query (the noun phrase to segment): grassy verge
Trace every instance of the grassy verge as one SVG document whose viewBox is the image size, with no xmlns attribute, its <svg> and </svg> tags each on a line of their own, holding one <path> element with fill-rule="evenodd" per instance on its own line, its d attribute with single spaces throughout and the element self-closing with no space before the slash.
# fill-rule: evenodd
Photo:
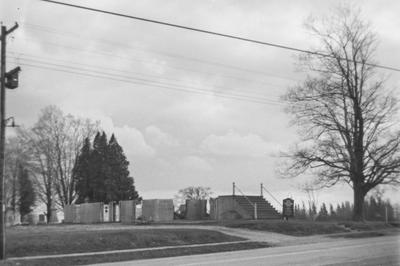
<svg viewBox="0 0 400 266">
<path fill-rule="evenodd" d="M 83 230 L 78 227 L 73 227 L 73 230 L 65 230 L 65 227 L 59 230 L 55 227 L 49 228 L 44 227 L 40 228 L 17 228 L 7 231 L 7 242 L 6 249 L 7 257 L 14 257 L 74 253 L 103 251 L 168 246 L 196 244 L 214 243 L 245 240 L 241 238 L 227 235 L 216 231 L 195 229 L 146 229 L 136 230 L 132 229 L 94 230 Z"/>
<path fill-rule="evenodd" d="M 377 230 L 388 229 L 398 227 L 395 223 L 389 224 L 387 224 L 383 222 L 357 222 L 347 221 L 345 222 L 340 222 L 339 224 L 344 226 L 352 230 L 363 231 L 368 231 Z"/>
<path fill-rule="evenodd" d="M 396 225 L 387 224 L 380 222 L 321 222 L 298 220 L 280 221 L 282 220 L 264 220 L 262 221 L 234 221 L 224 222 L 223 226 L 235 228 L 244 228 L 252 230 L 267 231 L 279 233 L 296 236 L 306 236 L 322 234 L 330 234 L 343 233 L 351 231 L 370 231 L 388 229 L 395 229 Z"/>
<path fill-rule="evenodd" d="M 388 235 L 382 232 L 376 232 L 372 231 L 370 232 L 364 232 L 350 233 L 335 235 L 329 237 L 336 238 L 365 238 L 376 237 Z"/>
<path fill-rule="evenodd" d="M 57 258 L 48 259 L 26 260 L 20 260 L 8 261 L 0 265 L 17 265 L 21 266 L 26 265 L 49 266 L 56 265 L 60 266 L 73 265 L 81 265 L 97 263 L 103 263 L 121 261 L 155 258 L 189 255 L 222 252 L 226 251 L 245 250 L 250 249 L 270 247 L 269 244 L 262 242 L 245 242 L 247 243 L 224 244 L 211 246 L 191 247 L 172 248 L 163 250 L 155 250 L 124 253 L 103 255 Z"/>
<path fill-rule="evenodd" d="M 244 228 L 252 230 L 267 231 L 290 235 L 297 236 L 305 236 L 321 234 L 325 234 L 340 233 L 348 231 L 341 226 L 335 223 L 321 222 L 298 221 L 294 220 L 290 221 L 278 221 L 274 220 L 272 221 L 252 221 L 230 222 L 223 224 L 227 227 L 238 228 Z"/>
</svg>

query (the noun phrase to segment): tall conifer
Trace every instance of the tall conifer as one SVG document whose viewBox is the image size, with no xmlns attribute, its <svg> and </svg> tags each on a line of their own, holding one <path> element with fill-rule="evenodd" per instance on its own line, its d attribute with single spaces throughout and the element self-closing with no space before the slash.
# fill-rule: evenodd
<svg viewBox="0 0 400 266">
<path fill-rule="evenodd" d="M 73 171 L 74 178 L 76 178 L 76 191 L 78 195 L 78 199 L 77 199 L 76 203 L 80 204 L 86 201 L 86 199 L 90 199 L 93 198 L 93 188 L 91 185 L 92 178 L 91 171 L 91 151 L 92 153 L 90 139 L 86 137 L 84 144 L 76 161 Z"/>
<path fill-rule="evenodd" d="M 91 171 L 93 175 L 92 185 L 93 187 L 93 196 L 91 199 L 92 202 L 106 202 L 106 189 L 105 184 L 107 176 L 108 171 L 107 158 L 107 137 L 105 132 L 102 133 L 98 132 L 95 137 L 93 144 L 93 150 L 91 158 Z"/>
<path fill-rule="evenodd" d="M 116 201 L 140 198 L 135 188 L 133 178 L 129 176 L 129 164 L 121 146 L 118 143 L 113 133 L 108 144 L 106 134 L 98 132 L 95 137 L 93 143 L 93 149 L 90 148 L 90 139 L 86 140 L 76 164 L 75 171 L 78 179 L 77 186 L 77 190 L 79 197 L 77 203 L 82 203 L 87 199 L 91 202 L 102 202 L 107 203 L 111 201 Z"/>
<path fill-rule="evenodd" d="M 109 170 L 108 183 L 109 187 L 108 200 L 119 200 L 136 199 L 139 197 L 134 185 L 133 178 L 129 176 L 129 164 L 121 146 L 118 143 L 113 133 L 110 139 L 108 147 L 108 160 Z"/>
<path fill-rule="evenodd" d="M 18 175 L 19 191 L 19 199 L 18 204 L 21 217 L 21 218 L 28 214 L 32 211 L 32 208 L 35 204 L 35 200 L 36 198 L 35 193 L 31 179 L 29 177 L 28 171 L 21 165 L 19 165 Z"/>
</svg>

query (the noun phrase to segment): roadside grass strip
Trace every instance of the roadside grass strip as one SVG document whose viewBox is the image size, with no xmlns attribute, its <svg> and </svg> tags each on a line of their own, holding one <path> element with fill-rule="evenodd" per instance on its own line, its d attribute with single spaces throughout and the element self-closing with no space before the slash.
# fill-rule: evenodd
<svg viewBox="0 0 400 266">
<path fill-rule="evenodd" d="M 173 249 L 178 248 L 182 248 L 203 247 L 223 245 L 229 244 L 246 243 L 253 242 L 249 240 L 244 240 L 242 241 L 236 241 L 216 243 L 202 244 L 185 245 L 165 246 L 161 247 L 143 248 L 131 249 L 113 250 L 94 252 L 89 252 L 73 253 L 65 254 L 43 255 L 31 256 L 19 257 L 15 257 L 7 258 L 10 260 L 24 260 L 41 259 L 56 258 L 60 258 L 84 256 L 99 255 L 116 254 L 147 251 L 162 250 Z"/>
<path fill-rule="evenodd" d="M 64 266 L 65 265 L 82 265 L 87 264 L 112 262 L 144 259 L 170 257 L 179 256 L 212 253 L 231 251 L 254 249 L 270 247 L 274 246 L 265 242 L 258 242 L 247 240 L 237 241 L 217 243 L 205 244 L 183 245 L 175 246 L 160 247 L 109 251 L 83 253 L 63 254 L 40 256 L 33 256 L 9 258 L 6 262 L 0 265 L 17 265 L 21 266 L 26 265 L 39 265 L 43 266 L 56 265 Z"/>
<path fill-rule="evenodd" d="M 278 221 L 233 221 L 222 224 L 226 227 L 235 228 L 240 228 L 259 231 L 266 231 L 278 233 L 295 236 L 308 236 L 315 235 L 334 234 L 347 233 L 353 231 L 369 231 L 389 229 L 387 230 L 396 229 L 395 225 L 386 224 L 382 222 L 326 222 L 304 221 L 300 220 L 282 221 Z"/>
<path fill-rule="evenodd" d="M 296 236 L 306 236 L 324 234 L 342 233 L 347 231 L 346 229 L 334 223 L 315 222 L 295 221 L 240 221 L 238 222 L 233 222 L 227 223 L 223 226 L 234 228 L 240 228 L 252 230 L 263 231 L 267 231 L 289 235 Z"/>
<path fill-rule="evenodd" d="M 379 232 L 374 231 L 370 232 L 360 232 L 350 233 L 340 234 L 329 236 L 332 238 L 362 238 L 379 237 L 383 236 L 388 235 L 388 234 L 384 232 Z"/>
<path fill-rule="evenodd" d="M 16 228 L 7 232 L 7 238 L 6 253 L 8 257 L 47 256 L 47 255 L 68 254 L 80 253 L 101 252 L 119 250 L 125 250 L 174 246 L 219 243 L 242 241 L 246 239 L 228 235 L 213 230 L 193 229 L 142 229 L 138 230 L 132 229 L 100 230 L 83 230 L 79 227 L 74 227 L 70 230 L 45 230 L 46 228 L 31 228 Z"/>
</svg>

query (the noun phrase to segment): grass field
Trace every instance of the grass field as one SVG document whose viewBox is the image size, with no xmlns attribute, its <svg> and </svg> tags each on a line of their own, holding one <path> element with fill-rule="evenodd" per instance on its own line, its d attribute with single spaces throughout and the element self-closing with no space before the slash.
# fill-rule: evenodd
<svg viewBox="0 0 400 266">
<path fill-rule="evenodd" d="M 233 241 L 244 240 L 236 237 L 209 230 L 187 229 L 149 229 L 133 230 L 125 229 L 103 230 L 84 230 L 74 227 L 74 230 L 66 230 L 64 226 L 60 231 L 53 227 L 47 228 L 42 226 L 41 228 L 16 227 L 7 231 L 7 241 L 6 250 L 9 257 L 57 254 L 102 251 L 110 250 L 129 249 L 152 247 L 212 243 Z"/>
</svg>

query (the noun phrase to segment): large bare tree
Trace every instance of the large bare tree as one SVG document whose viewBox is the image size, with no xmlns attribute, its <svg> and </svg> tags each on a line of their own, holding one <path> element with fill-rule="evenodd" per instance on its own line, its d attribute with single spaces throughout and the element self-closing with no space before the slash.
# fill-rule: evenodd
<svg viewBox="0 0 400 266">
<path fill-rule="evenodd" d="M 47 131 L 44 128 L 36 126 L 30 130 L 27 130 L 22 128 L 18 131 L 18 135 L 22 142 L 28 149 L 29 161 L 34 177 L 34 183 L 37 193 L 38 199 L 46 205 L 46 211 L 47 221 L 49 221 L 52 214 L 52 210 L 55 200 L 54 201 L 55 194 L 54 190 L 55 178 L 55 172 L 54 170 L 55 166 L 54 155 L 50 148 L 50 142 L 46 138 Z"/>
<path fill-rule="evenodd" d="M 324 186 L 332 186 L 340 182 L 346 182 L 352 187 L 354 194 L 353 220 L 363 220 L 363 200 L 370 189 L 382 184 L 399 184 L 400 160 L 400 134 L 396 119 L 398 103 L 394 96 L 384 85 L 383 79 L 378 77 L 376 64 L 374 58 L 376 47 L 376 35 L 371 31 L 370 26 L 361 19 L 359 11 L 353 12 L 349 7 L 340 7 L 332 17 L 318 20 L 310 20 L 307 27 L 320 42 L 320 49 L 301 58 L 304 67 L 312 71 L 303 84 L 290 88 L 285 96 L 288 103 L 287 111 L 293 115 L 293 123 L 299 126 L 302 140 L 289 155 L 291 163 L 287 173 L 297 175 L 310 171 L 317 176 L 317 181 Z"/>
<path fill-rule="evenodd" d="M 20 165 L 29 170 L 28 158 L 26 149 L 19 139 L 16 137 L 8 137 L 5 147 L 6 148 L 5 153 L 5 197 L 6 207 L 14 212 L 16 212 L 18 208 L 19 191 L 18 184 L 18 178 Z"/>
<path fill-rule="evenodd" d="M 56 202 L 62 207 L 67 204 L 71 204 L 76 198 L 75 184 L 76 180 L 73 175 L 73 168 L 85 138 L 90 137 L 98 130 L 98 123 L 94 123 L 88 119 L 83 119 L 77 118 L 71 115 L 65 115 L 57 106 L 49 106 L 43 109 L 36 124 L 30 130 L 22 130 L 18 133 L 30 149 L 31 160 L 36 169 L 36 183 L 38 190 L 38 197 L 47 205 L 47 214 L 49 219 L 51 215 L 51 209 Z"/>
<path fill-rule="evenodd" d="M 210 198 L 210 197 L 213 193 L 210 187 L 194 186 L 189 186 L 178 191 L 178 194 L 175 195 L 175 201 L 177 205 L 183 204 L 188 200 L 204 200 Z"/>
</svg>

